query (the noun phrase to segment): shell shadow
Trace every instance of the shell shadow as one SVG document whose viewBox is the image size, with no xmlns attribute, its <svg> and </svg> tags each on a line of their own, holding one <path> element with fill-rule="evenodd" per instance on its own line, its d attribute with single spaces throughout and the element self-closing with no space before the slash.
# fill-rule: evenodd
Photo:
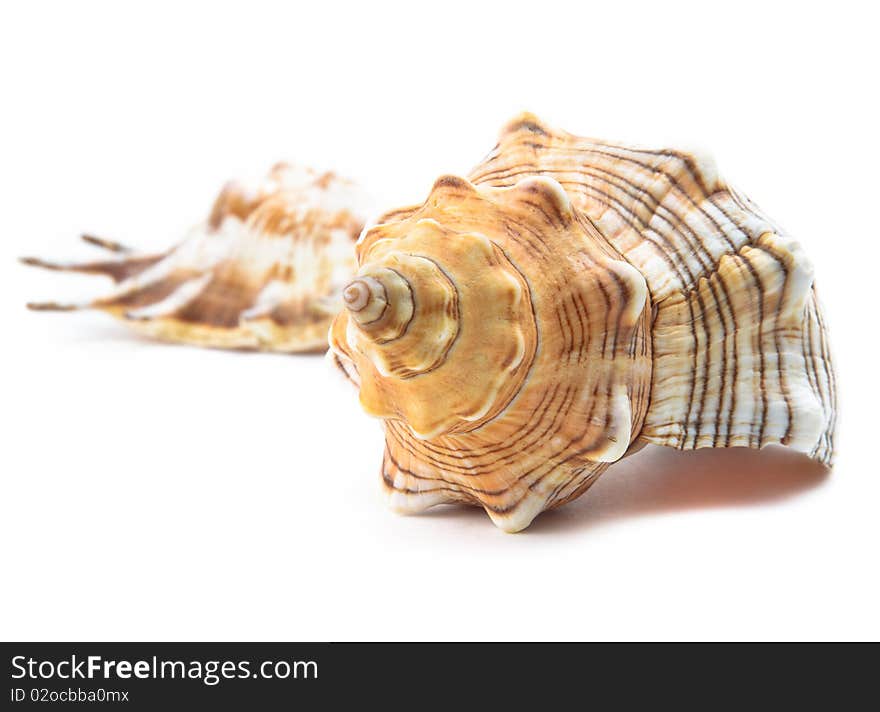
<svg viewBox="0 0 880 712">
<path fill-rule="evenodd" d="M 707 449 L 684 452 L 649 445 L 640 452 L 612 466 L 579 500 L 539 516 L 526 532 L 537 534 L 586 529 L 605 523 L 632 517 L 708 508 L 752 506 L 784 500 L 818 486 L 826 480 L 830 470 L 802 454 L 783 447 L 771 446 L 759 451 L 747 448 Z"/>
<path fill-rule="evenodd" d="M 572 503 L 539 515 L 531 525 L 517 536 L 537 536 L 587 530 L 601 525 L 631 518 L 681 511 L 720 508 L 755 506 L 784 500 L 816 487 L 826 480 L 830 471 L 822 465 L 802 454 L 780 446 L 769 446 L 760 451 L 747 448 L 707 449 L 684 452 L 648 445 L 643 450 L 611 466 L 586 493 Z M 462 521 L 474 526 L 478 521 L 490 526 L 481 508 L 442 504 L 420 515 Z"/>
</svg>

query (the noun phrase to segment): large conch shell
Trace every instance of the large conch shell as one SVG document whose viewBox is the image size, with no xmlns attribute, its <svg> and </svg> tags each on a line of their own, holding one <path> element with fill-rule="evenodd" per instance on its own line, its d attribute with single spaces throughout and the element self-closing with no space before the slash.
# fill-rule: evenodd
<svg viewBox="0 0 880 712">
<path fill-rule="evenodd" d="M 354 243 L 364 225 L 368 201 L 358 187 L 332 173 L 321 173 L 280 163 L 257 186 L 229 183 L 218 196 L 208 218 L 190 231 L 183 241 L 165 253 L 140 255 L 114 242 L 83 235 L 84 239 L 117 254 L 113 258 L 80 264 L 62 264 L 24 257 L 24 263 L 51 269 L 109 275 L 117 285 L 107 296 L 79 304 L 33 303 L 27 306 L 37 310 L 99 309 L 121 319 L 137 331 L 165 340 L 211 347 L 297 352 L 325 350 L 331 319 L 341 305 L 338 294 L 356 271 Z"/>
<path fill-rule="evenodd" d="M 449 176 L 438 179 L 424 204 L 387 213 L 357 244 L 359 274 L 344 291 L 345 307 L 331 326 L 331 358 L 359 386 L 361 405 L 383 421 L 387 441 L 381 477 L 393 507 L 408 513 L 453 500 L 483 506 L 496 525 L 510 532 L 526 528 L 537 514 L 580 496 L 610 464 L 650 442 L 680 449 L 784 444 L 829 465 L 832 460 L 836 389 L 824 324 L 813 286 L 813 270 L 804 253 L 748 200 L 725 184 L 709 160 L 674 150 L 646 150 L 575 136 L 550 128 L 531 115 L 521 115 L 503 129 L 499 143 L 467 179 Z"/>
</svg>

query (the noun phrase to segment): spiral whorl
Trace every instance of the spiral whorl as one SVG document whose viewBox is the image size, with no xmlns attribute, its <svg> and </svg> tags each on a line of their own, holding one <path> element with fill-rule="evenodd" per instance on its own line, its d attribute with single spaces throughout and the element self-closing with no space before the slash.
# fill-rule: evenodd
<svg viewBox="0 0 880 712">
<path fill-rule="evenodd" d="M 386 290 L 380 281 L 368 278 L 364 278 L 353 281 L 343 290 L 343 298 L 346 306 L 360 323 L 367 324 L 379 318 L 387 305 Z"/>
<path fill-rule="evenodd" d="M 403 420 L 417 437 L 425 438 L 444 433 L 472 429 L 494 415 L 514 395 L 535 348 L 535 329 L 526 282 L 493 241 L 478 233 L 446 229 L 433 219 L 421 219 L 408 226 L 403 234 L 367 242 L 359 255 L 362 266 L 357 276 L 344 291 L 346 310 L 331 330 L 331 344 L 336 351 L 353 362 L 360 375 L 362 405 L 372 415 Z M 480 381 L 461 385 L 468 368 L 477 368 L 483 375 Z M 376 234 L 386 234 L 381 225 Z"/>
<path fill-rule="evenodd" d="M 366 270 L 343 290 L 344 303 L 356 324 L 377 343 L 383 343 L 397 339 L 403 334 L 414 315 L 413 292 L 410 283 L 399 273 L 386 268 L 372 270 Z"/>
<path fill-rule="evenodd" d="M 643 421 L 651 379 L 650 300 L 644 278 L 618 255 L 588 219 L 576 213 L 559 182 L 534 176 L 506 189 L 482 189 L 458 177 L 440 177 L 423 206 L 395 211 L 361 237 L 357 249 L 360 271 L 346 299 L 349 307 L 338 316 L 329 336 L 336 363 L 358 384 L 363 409 L 385 420 L 386 450 L 381 479 L 395 509 L 412 512 L 450 499 L 480 503 L 500 526 L 512 532 L 523 528 L 538 512 L 579 495 L 608 464 L 624 455 Z M 383 342 L 378 337 L 400 305 L 385 278 L 390 270 L 411 287 L 412 318 L 397 338 Z M 386 307 L 379 318 L 379 305 L 384 293 Z"/>
</svg>

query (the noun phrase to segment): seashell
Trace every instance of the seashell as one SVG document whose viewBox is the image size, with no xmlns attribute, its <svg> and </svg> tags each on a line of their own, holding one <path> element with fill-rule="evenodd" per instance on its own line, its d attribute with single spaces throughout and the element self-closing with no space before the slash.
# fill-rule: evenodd
<svg viewBox="0 0 880 712">
<path fill-rule="evenodd" d="M 280 163 L 255 187 L 229 182 L 217 198 L 207 219 L 190 231 L 183 241 L 163 254 L 138 254 L 120 244 L 86 235 L 82 238 L 115 254 L 114 258 L 78 264 L 60 264 L 27 257 L 22 262 L 50 269 L 109 275 L 117 284 L 109 295 L 81 304 L 33 303 L 28 307 L 37 310 L 99 309 L 121 319 L 138 332 L 165 340 L 212 347 L 290 352 L 326 350 L 326 335 L 333 316 L 340 307 L 339 294 L 356 270 L 354 243 L 364 225 L 366 198 L 352 183 L 331 173 L 321 173 Z"/>
<path fill-rule="evenodd" d="M 331 326 L 331 358 L 359 388 L 362 408 L 383 421 L 386 442 L 381 481 L 394 509 L 412 513 L 446 501 L 481 505 L 497 525 L 508 532 L 522 530 L 541 512 L 580 497 L 610 464 L 650 443 L 681 449 L 783 444 L 829 465 L 832 461 L 836 389 L 824 322 L 813 285 L 813 269 L 801 249 L 744 196 L 726 185 L 709 159 L 674 150 L 647 150 L 569 135 L 525 113 L 504 127 L 498 144 L 467 178 L 440 177 L 424 204 L 389 212 L 357 242 L 358 275 L 344 291 L 345 307 Z"/>
</svg>

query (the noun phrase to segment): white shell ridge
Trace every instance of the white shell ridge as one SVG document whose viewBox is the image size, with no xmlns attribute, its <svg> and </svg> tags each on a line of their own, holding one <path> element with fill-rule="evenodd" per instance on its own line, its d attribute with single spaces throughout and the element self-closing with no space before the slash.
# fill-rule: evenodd
<svg viewBox="0 0 880 712">
<path fill-rule="evenodd" d="M 727 186 L 710 159 L 671 149 L 643 149 L 575 136 L 548 126 L 526 113 L 510 122 L 502 133 L 498 147 L 469 176 L 474 183 L 506 187 L 527 173 L 554 177 L 565 187 L 575 207 L 590 217 L 607 240 L 645 277 L 657 312 L 652 331 L 654 357 L 651 402 L 640 437 L 646 441 L 677 448 L 788 445 L 828 465 L 832 462 L 836 407 L 836 385 L 825 326 L 813 286 L 813 269 L 802 250 L 744 196 Z"/>
</svg>

